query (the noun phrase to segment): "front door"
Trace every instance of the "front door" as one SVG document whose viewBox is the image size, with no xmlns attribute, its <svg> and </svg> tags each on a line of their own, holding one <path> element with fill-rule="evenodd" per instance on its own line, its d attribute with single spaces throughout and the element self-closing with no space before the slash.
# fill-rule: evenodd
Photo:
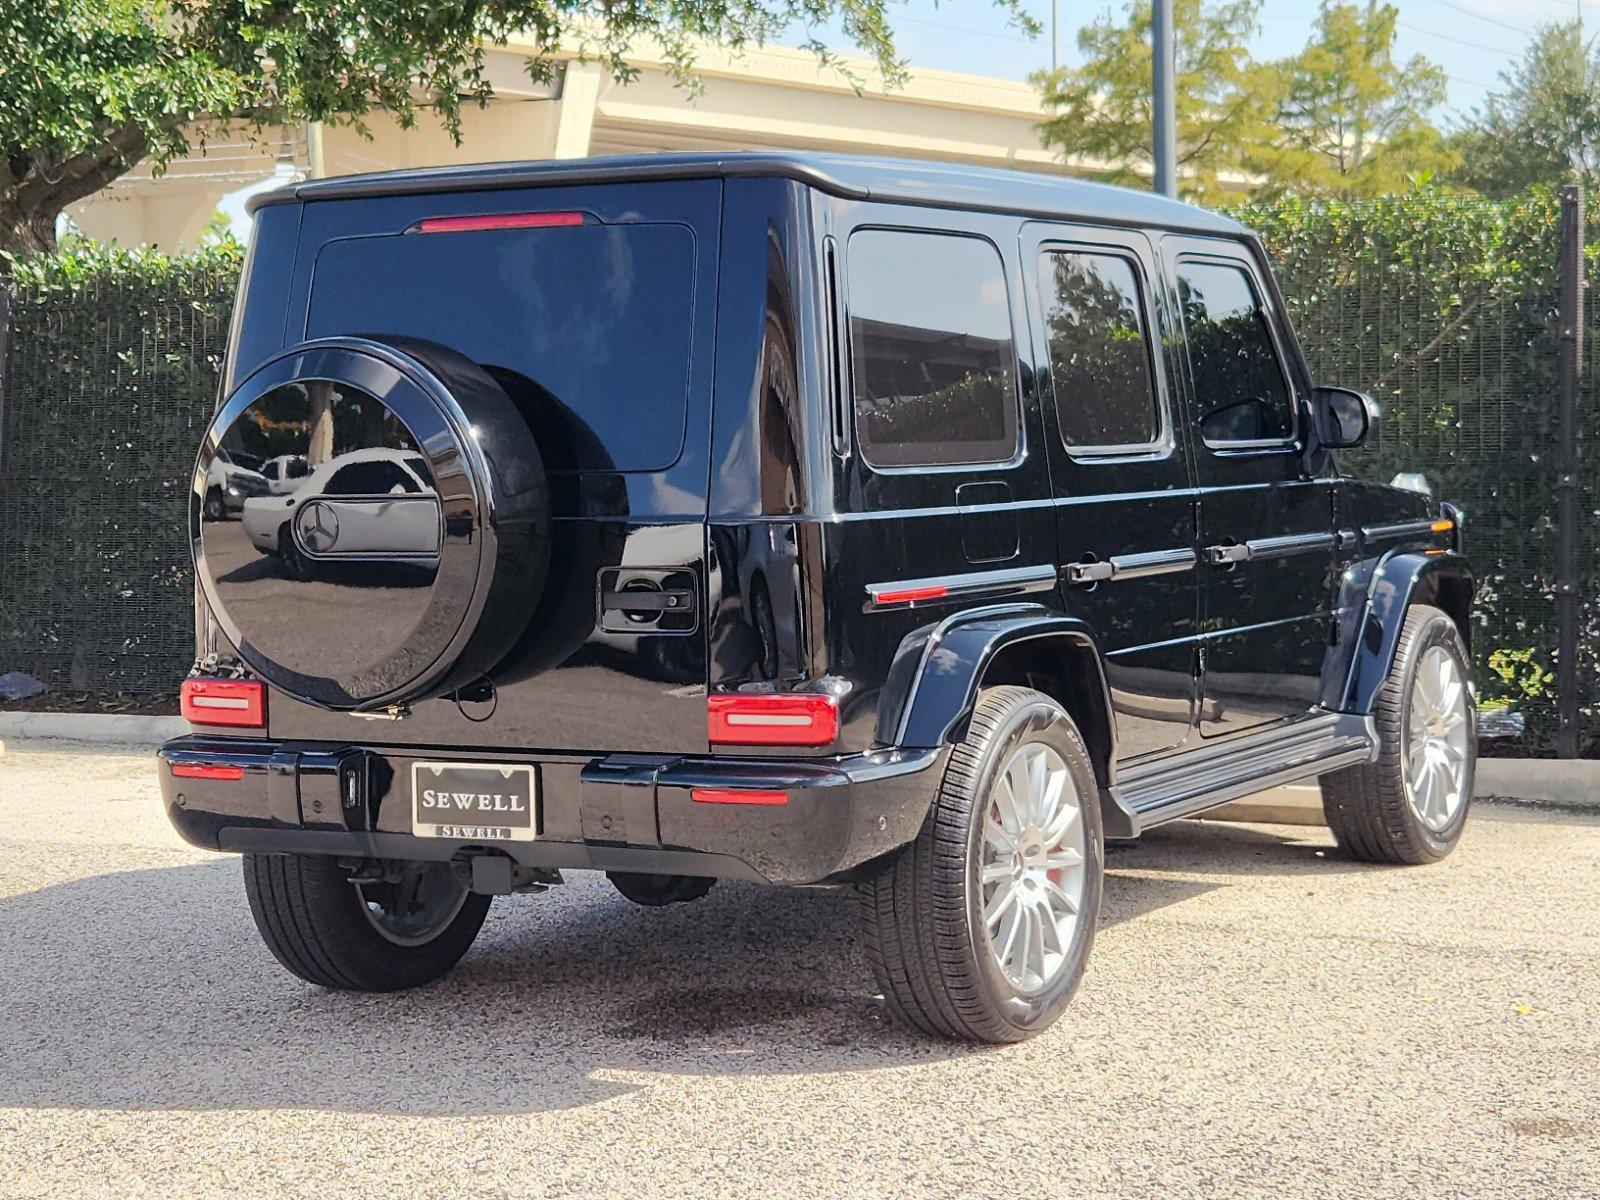
<svg viewBox="0 0 1600 1200">
<path fill-rule="evenodd" d="M 1179 423 L 1174 420 L 1163 365 L 1156 351 L 1152 279 L 1156 276 L 1150 243 L 1141 234 L 1031 223 L 1023 236 L 1037 372 L 1041 385 L 1057 522 L 1057 556 L 1067 610 L 1092 625 L 1104 658 L 1114 711 L 1119 762 L 1135 761 L 1175 749 L 1193 732 L 1197 693 L 1197 557 L 1194 497 Z"/>
<path fill-rule="evenodd" d="M 1195 479 L 1199 487 L 1203 671 L 1200 731 L 1211 738 L 1303 714 L 1316 703 L 1322 662 L 1328 642 L 1335 545 L 1331 479 L 1306 472 L 1297 381 L 1285 353 L 1285 329 L 1259 266 L 1244 243 L 1199 238 L 1166 238 L 1163 245 L 1181 330 Z"/>
</svg>

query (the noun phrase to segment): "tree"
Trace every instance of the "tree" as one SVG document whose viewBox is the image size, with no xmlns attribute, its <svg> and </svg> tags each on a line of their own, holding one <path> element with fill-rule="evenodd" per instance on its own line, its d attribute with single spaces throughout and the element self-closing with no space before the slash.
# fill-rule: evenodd
<svg viewBox="0 0 1600 1200">
<path fill-rule="evenodd" d="M 1401 191 L 1408 178 L 1443 171 L 1455 163 L 1441 133 L 1428 119 L 1447 97 L 1445 71 L 1419 54 L 1401 64 L 1393 55 L 1398 11 L 1391 3 L 1323 1 L 1311 38 L 1301 52 L 1277 64 L 1282 90 L 1275 143 L 1254 158 L 1254 165 L 1266 181 L 1263 192 L 1293 191 L 1351 198 Z"/>
<path fill-rule="evenodd" d="M 625 80 L 629 42 L 649 38 L 660 45 L 679 80 L 690 83 L 696 46 L 708 41 L 736 49 L 766 40 L 795 23 L 810 28 L 832 19 L 894 79 L 899 73 L 882 0 L 654 0 L 650 3 L 614 3 L 610 0 L 453 0 L 448 4 L 390 0 L 5 0 L 0 9 L 0 251 L 21 257 L 53 246 L 57 217 L 67 206 L 99 190 L 142 159 L 161 166 L 203 144 L 207 130 L 229 121 L 260 130 L 292 120 L 360 123 L 364 115 L 383 109 L 407 127 L 429 110 L 457 134 L 462 103 L 483 103 L 491 92 L 484 74 L 485 48 L 515 33 L 532 33 L 540 46 L 572 45 Z M 1020 26 L 1036 29 L 1014 0 L 995 0 Z M 548 77 L 552 64 L 548 53 L 528 61 L 534 77 Z M 832 56 L 814 39 L 808 46 L 827 62 Z"/>
<path fill-rule="evenodd" d="M 1180 188 L 1186 195 L 1206 202 L 1224 196 L 1223 177 L 1244 172 L 1255 154 L 1270 143 L 1281 86 L 1277 72 L 1252 60 L 1248 43 L 1257 30 L 1261 0 L 1175 0 L 1177 144 Z M 1046 108 L 1054 112 L 1040 127 L 1044 143 L 1102 166 L 1115 181 L 1146 186 L 1151 169 L 1151 6 L 1148 0 L 1136 0 L 1119 19 L 1108 12 L 1081 30 L 1077 38 L 1084 65 L 1036 75 Z"/>
<path fill-rule="evenodd" d="M 1600 51 L 1593 40 L 1585 42 L 1579 22 L 1544 26 L 1537 30 L 1519 63 L 1500 74 L 1501 90 L 1492 93 L 1451 141 L 1462 162 L 1450 179 L 1495 197 L 1510 196 L 1538 183 L 1553 184 L 1571 179 L 1575 172 L 1592 186 L 1600 173 Z"/>
</svg>

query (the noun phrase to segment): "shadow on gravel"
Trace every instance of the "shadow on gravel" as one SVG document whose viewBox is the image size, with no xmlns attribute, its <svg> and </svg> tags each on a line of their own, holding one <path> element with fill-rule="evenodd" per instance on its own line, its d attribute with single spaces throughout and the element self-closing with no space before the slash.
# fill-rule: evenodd
<svg viewBox="0 0 1600 1200">
<path fill-rule="evenodd" d="M 417 992 L 371 996 L 312 989 L 282 972 L 259 941 L 249 918 L 236 862 L 220 862 L 95 876 L 0 901 L 0 1008 L 6 1015 L 0 1046 L 0 1107 L 110 1108 L 137 1111 L 275 1108 L 428 1115 L 518 1113 L 585 1106 L 650 1084 L 628 1072 L 746 1075 L 874 1070 L 991 1052 L 931 1041 L 899 1030 L 876 997 L 859 947 L 854 894 L 723 885 L 701 902 L 650 911 L 629 905 L 599 876 L 584 874 L 542 896 L 498 900 L 474 949 L 450 977 Z M 1294 845 L 1200 828 L 1112 852 L 1101 925 L 1131 920 L 1222 885 L 1180 875 L 1249 871 L 1258 851 L 1278 855 L 1276 870 L 1289 874 L 1325 869 Z M 1151 868 L 1171 875 L 1122 874 Z"/>
</svg>

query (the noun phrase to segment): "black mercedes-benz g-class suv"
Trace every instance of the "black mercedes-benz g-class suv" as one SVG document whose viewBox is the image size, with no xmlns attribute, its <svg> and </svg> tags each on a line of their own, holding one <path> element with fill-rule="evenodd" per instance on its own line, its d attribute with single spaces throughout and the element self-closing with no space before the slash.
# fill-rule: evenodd
<svg viewBox="0 0 1600 1200">
<path fill-rule="evenodd" d="M 493 895 L 555 884 L 562 869 L 599 869 L 643 905 L 697 898 L 719 878 L 859 888 L 876 979 L 894 1013 L 928 1033 L 994 1042 L 1024 1038 L 1058 1016 L 1081 980 L 1100 907 L 1103 844 L 1283 782 L 1318 777 L 1337 842 L 1358 859 L 1420 864 L 1446 855 L 1461 834 L 1473 786 L 1475 736 L 1466 647 L 1473 582 L 1459 550 L 1459 514 L 1417 493 L 1353 481 L 1330 452 L 1362 440 L 1374 411 L 1361 394 L 1312 385 L 1259 242 L 1234 222 L 1160 197 L 1044 176 L 931 164 L 792 154 L 666 155 L 396 173 L 303 183 L 259 198 L 218 412 L 196 462 L 191 523 L 201 649 L 182 704 L 196 731 L 159 752 L 167 812 L 191 843 L 240 854 L 259 932 L 287 969 L 321 986 L 387 991 L 433 981 L 467 951 Z M 289 463 L 235 509 L 205 502 L 215 460 Z"/>
</svg>

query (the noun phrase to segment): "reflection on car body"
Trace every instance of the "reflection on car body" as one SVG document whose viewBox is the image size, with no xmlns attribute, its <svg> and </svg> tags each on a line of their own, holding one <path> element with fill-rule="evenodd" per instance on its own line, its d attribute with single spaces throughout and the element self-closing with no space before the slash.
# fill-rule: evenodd
<svg viewBox="0 0 1600 1200">
<path fill-rule="evenodd" d="M 242 522 L 254 547 L 302 567 L 304 560 L 370 560 L 435 567 L 440 545 L 440 506 L 428 466 L 416 452 L 384 449 L 362 449 L 313 465 L 288 495 L 253 496 L 244 503 Z"/>
</svg>

